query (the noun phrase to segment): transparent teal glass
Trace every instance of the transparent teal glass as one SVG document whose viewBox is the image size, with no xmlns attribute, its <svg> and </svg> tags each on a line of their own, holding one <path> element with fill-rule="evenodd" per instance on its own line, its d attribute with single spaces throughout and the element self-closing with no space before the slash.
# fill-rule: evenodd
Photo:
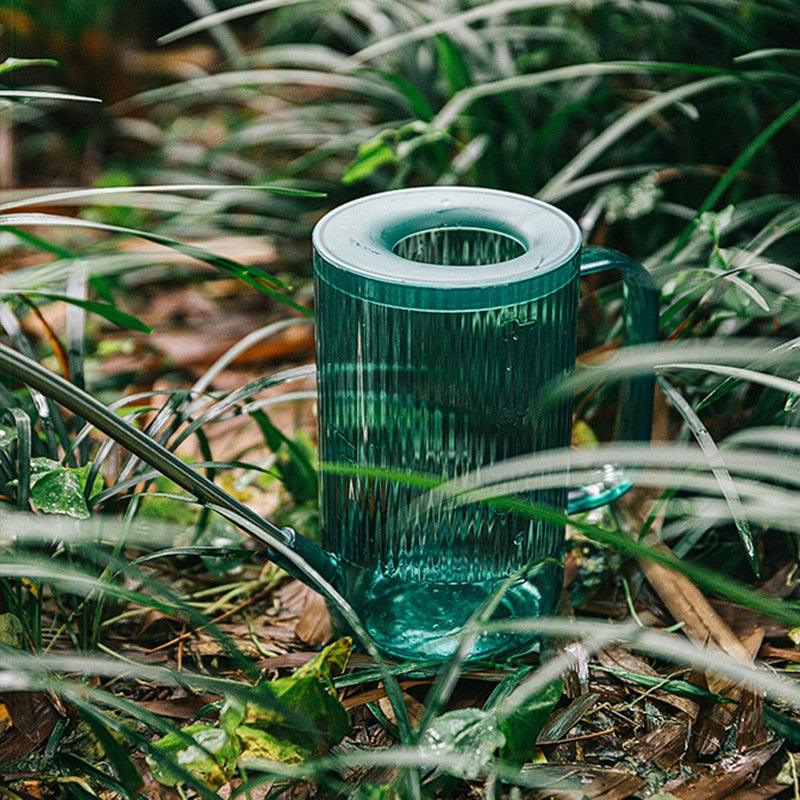
<svg viewBox="0 0 800 800">
<path fill-rule="evenodd" d="M 419 502 L 426 489 L 380 472 L 420 473 L 449 480 L 513 457 L 570 446 L 571 400 L 541 407 L 541 391 L 575 370 L 579 275 L 607 269 L 621 269 L 626 297 L 625 318 L 628 341 L 647 342 L 657 337 L 658 295 L 646 270 L 619 253 L 591 248 L 582 251 L 579 226 L 565 213 L 539 200 L 500 191 L 457 187 L 428 187 L 386 192 L 351 202 L 328 213 L 314 228 L 320 460 L 337 468 L 322 471 L 320 499 L 322 546 L 335 560 L 334 582 L 358 613 L 384 653 L 403 659 L 438 661 L 450 655 L 467 620 L 510 575 L 517 575 L 493 618 L 536 617 L 554 612 L 562 584 L 563 527 L 480 503 L 460 506 Z M 618 498 L 631 484 L 620 472 L 609 470 L 610 479 L 572 490 L 566 485 L 521 496 L 538 505 L 574 513 Z M 624 439 L 649 439 L 652 414 L 652 377 L 639 377 L 627 384 L 617 434 Z M 495 659 L 529 648 L 531 641 L 521 636 L 482 636 L 473 650 L 472 659 Z"/>
</svg>

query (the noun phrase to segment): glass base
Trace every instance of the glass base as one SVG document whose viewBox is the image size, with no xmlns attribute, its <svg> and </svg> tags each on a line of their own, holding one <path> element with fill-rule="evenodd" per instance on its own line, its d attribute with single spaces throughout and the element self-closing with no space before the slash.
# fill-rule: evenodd
<svg viewBox="0 0 800 800">
<path fill-rule="evenodd" d="M 471 616 L 500 586 L 497 580 L 471 584 L 455 583 L 410 582 L 381 576 L 372 585 L 362 605 L 362 620 L 382 653 L 397 659 L 430 662 L 441 662 L 453 654 L 458 646 L 461 635 Z M 538 617 L 552 612 L 554 605 L 553 576 L 548 575 L 548 580 L 524 580 L 511 587 L 500 602 L 492 617 L 492 621 Z M 536 644 L 537 638 L 534 634 L 514 633 L 480 635 L 469 656 L 468 661 L 491 661 L 505 659 L 529 650 Z"/>
</svg>

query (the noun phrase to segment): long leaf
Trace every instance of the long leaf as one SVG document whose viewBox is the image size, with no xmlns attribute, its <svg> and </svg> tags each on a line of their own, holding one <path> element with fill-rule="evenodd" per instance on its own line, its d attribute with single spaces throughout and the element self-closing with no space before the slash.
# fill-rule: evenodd
<svg viewBox="0 0 800 800">
<path fill-rule="evenodd" d="M 113 766 L 122 785 L 126 791 L 128 800 L 134 799 L 143 784 L 143 780 L 126 751 L 109 730 L 98 713 L 86 704 L 80 704 L 78 708 L 83 718 L 100 744 L 107 758 Z"/>
<path fill-rule="evenodd" d="M 680 393 L 666 379 L 660 378 L 659 385 L 684 419 L 700 447 L 706 455 L 713 472 L 719 482 L 721 490 L 729 506 L 750 565 L 756 577 L 760 577 L 760 566 L 753 542 L 752 532 L 744 514 L 740 498 L 721 454 L 708 430 L 692 407 Z"/>
<path fill-rule="evenodd" d="M 248 285 L 305 315 L 313 315 L 308 308 L 299 304 L 290 297 L 270 287 L 267 282 L 286 289 L 287 285 L 274 276 L 246 266 L 225 257 L 211 253 L 195 245 L 179 241 L 166 236 L 137 229 L 50 214 L 28 213 L 0 215 L 0 229 L 8 227 L 40 226 L 77 227 L 135 236 L 170 248 L 194 259 L 210 265 L 243 281 Z"/>
<path fill-rule="evenodd" d="M 735 79 L 729 70 L 711 67 L 696 67 L 665 62 L 608 61 L 565 66 L 530 74 L 524 74 L 487 82 L 463 90 L 453 96 L 439 111 L 431 124 L 437 128 L 447 128 L 474 102 L 483 97 L 498 95 L 506 92 L 530 89 L 553 83 L 587 77 L 597 77 L 607 75 L 659 72 L 673 73 L 680 69 L 688 73 L 696 73 L 715 76 L 719 78 L 727 77 L 731 82 Z M 556 186 L 547 186 L 548 191 L 555 190 Z"/>
<path fill-rule="evenodd" d="M 152 333 L 152 328 L 134 316 L 125 312 L 110 304 L 81 299 L 67 294 L 38 290 L 21 292 L 0 288 L 0 296 L 22 294 L 26 296 L 31 295 L 55 301 L 61 301 L 102 317 L 120 327 L 145 333 Z"/>
<path fill-rule="evenodd" d="M 158 43 L 162 45 L 168 44 L 198 32 L 204 31 L 237 19 L 279 8 L 303 4 L 311 2 L 316 2 L 320 0 L 255 0 L 255 2 L 244 3 L 205 16 L 159 37 Z"/>
<path fill-rule="evenodd" d="M 322 198 L 326 196 L 323 192 L 268 185 L 232 184 L 173 184 L 103 187 L 98 187 L 43 193 L 35 193 L 23 198 L 0 203 L 0 212 L 29 206 L 56 205 L 72 200 L 90 201 L 99 197 L 146 193 L 169 193 L 192 192 L 208 193 L 216 191 L 244 190 L 265 192 L 280 195 L 310 198 Z"/>
<path fill-rule="evenodd" d="M 677 104 L 699 93 L 706 92 L 736 83 L 740 79 L 730 75 L 719 75 L 683 85 L 659 94 L 647 100 L 624 114 L 597 136 L 548 181 L 538 194 L 543 199 L 548 199 L 565 184 L 573 180 L 589 165 L 630 130 L 666 107 Z"/>
<path fill-rule="evenodd" d="M 25 68 L 44 66 L 55 67 L 59 65 L 58 61 L 53 59 L 41 58 L 32 59 L 8 57 L 0 64 L 0 75 L 6 74 L 10 72 Z"/>
<path fill-rule="evenodd" d="M 103 101 L 99 98 L 56 92 L 25 90 L 0 90 L 0 98 L 25 99 L 62 100 L 83 102 L 98 103 Z"/>
<path fill-rule="evenodd" d="M 85 392 L 5 345 L 0 344 L 0 370 L 23 382 L 61 404 L 92 424 L 184 489 L 205 502 L 212 503 L 233 512 L 250 521 L 254 528 L 248 529 L 268 545 L 274 541 L 289 544 L 294 542 L 294 536 L 275 526 L 237 501 L 206 478 L 196 473 L 178 457 L 119 417 Z M 317 567 L 323 574 L 331 576 L 331 563 L 326 561 L 317 561 Z"/>
<path fill-rule="evenodd" d="M 737 157 L 725 173 L 719 180 L 697 209 L 696 218 L 713 207 L 740 173 L 779 131 L 800 113 L 800 99 L 786 109 L 755 137 Z M 673 258 L 685 245 L 691 233 L 691 225 L 685 228 L 676 241 L 672 254 Z"/>
</svg>

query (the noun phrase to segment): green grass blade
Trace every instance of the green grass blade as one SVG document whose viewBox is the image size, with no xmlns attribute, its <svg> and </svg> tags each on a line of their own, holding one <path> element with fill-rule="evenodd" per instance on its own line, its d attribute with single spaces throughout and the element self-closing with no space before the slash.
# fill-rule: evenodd
<svg viewBox="0 0 800 800">
<path fill-rule="evenodd" d="M 244 51 L 233 31 L 225 23 L 219 23 L 210 29 L 211 36 L 230 62 L 235 68 L 241 68 L 246 65 L 247 59 Z M 185 4 L 200 18 L 216 13 L 216 7 L 212 0 L 184 0 Z"/>
<path fill-rule="evenodd" d="M 134 316 L 125 312 L 110 304 L 86 300 L 60 293 L 44 291 L 27 291 L 19 292 L 12 289 L 0 289 L 0 296 L 7 295 L 18 295 L 40 297 L 50 300 L 63 302 L 97 315 L 122 328 L 150 334 L 152 328 Z"/>
<path fill-rule="evenodd" d="M 735 84 L 740 79 L 730 75 L 717 75 L 674 88 L 654 96 L 624 114 L 597 136 L 548 181 L 538 194 L 544 200 L 550 199 L 551 195 L 576 178 L 584 169 L 633 128 L 649 119 L 658 112 L 672 105 L 678 104 L 695 95 Z"/>
<path fill-rule="evenodd" d="M 31 469 L 32 444 L 31 421 L 27 414 L 19 408 L 10 408 L 5 410 L 13 417 L 17 432 L 17 507 L 21 510 L 27 510 L 29 505 Z"/>
<path fill-rule="evenodd" d="M 683 680 L 670 679 L 662 677 L 631 672 L 626 670 L 598 665 L 592 665 L 592 669 L 616 676 L 626 681 L 648 688 L 656 688 L 681 697 L 719 704 L 729 704 L 733 702 L 726 697 Z"/>
<path fill-rule="evenodd" d="M 195 245 L 143 230 L 55 215 L 34 213 L 0 214 L 0 229 L 8 227 L 31 226 L 79 227 L 138 237 L 177 251 L 193 259 L 203 262 L 239 279 L 248 285 L 299 312 L 308 316 L 314 314 L 308 308 L 299 304 L 290 297 L 268 285 L 270 283 L 282 289 L 288 289 L 287 285 L 279 279 L 262 271 L 248 267 L 223 256 L 217 255 Z"/>
<path fill-rule="evenodd" d="M 179 486 L 204 502 L 217 505 L 249 521 L 248 532 L 270 546 L 277 542 L 285 546 L 294 541 L 294 535 L 289 535 L 236 500 L 206 478 L 197 474 L 174 454 L 126 422 L 82 390 L 5 345 L 0 344 L 0 370 L 21 381 L 69 409 L 121 444 L 133 454 L 152 466 Z M 332 564 L 320 551 L 316 556 L 316 567 L 321 574 L 331 576 Z"/>
<path fill-rule="evenodd" d="M 153 185 L 100 187 L 34 194 L 24 198 L 0 203 L 0 212 L 31 206 L 56 205 L 74 200 L 87 201 L 110 196 L 145 193 L 174 193 L 197 192 L 206 194 L 222 190 L 233 190 L 265 192 L 282 196 L 309 198 L 322 198 L 327 196 L 322 192 L 270 185 L 244 184 L 217 184 L 207 183 L 195 184 L 188 183 L 184 184 L 161 184 Z"/>
<path fill-rule="evenodd" d="M 352 56 L 353 65 L 358 65 L 386 55 L 406 46 L 435 37 L 440 34 L 456 32 L 462 27 L 497 16 L 522 11 L 566 5 L 570 0 L 494 0 L 494 2 L 486 2 L 462 12 L 447 14 L 438 19 L 392 35 L 383 37 L 378 41 L 363 48 Z"/>
<path fill-rule="evenodd" d="M 369 76 L 336 74 L 320 70 L 300 69 L 260 69 L 228 72 L 188 79 L 174 84 L 145 91 L 115 106 L 113 110 L 117 113 L 128 113 L 144 106 L 166 103 L 176 103 L 182 99 L 190 103 L 207 102 L 208 97 L 225 92 L 240 92 L 248 87 L 277 86 L 303 86 L 337 91 L 391 103 L 402 108 L 408 107 L 405 96 L 392 85 Z"/>
<path fill-rule="evenodd" d="M 796 681 L 785 679 L 767 670 L 734 658 L 713 647 L 700 647 L 675 634 L 623 624 L 559 618 L 531 619 L 490 622 L 486 627 L 486 633 L 518 632 L 522 634 L 537 633 L 548 637 L 585 638 L 609 635 L 624 643 L 626 647 L 674 663 L 685 665 L 731 678 L 735 681 L 766 693 L 776 699 L 782 698 L 796 708 L 800 708 L 800 688 Z"/>
<path fill-rule="evenodd" d="M 247 2 L 205 16 L 159 37 L 158 43 L 162 45 L 169 44 L 199 32 L 208 30 L 231 21 L 252 15 L 280 8 L 314 2 L 319 0 L 255 0 L 255 2 Z"/>
<path fill-rule="evenodd" d="M 79 704 L 78 709 L 82 717 L 89 727 L 102 748 L 107 759 L 113 766 L 129 800 L 133 800 L 143 784 L 143 780 L 126 751 L 109 730 L 98 713 L 87 704 Z"/>
<path fill-rule="evenodd" d="M 680 71 L 690 74 L 708 75 L 722 79 L 727 77 L 730 82 L 737 80 L 737 76 L 729 70 L 711 67 L 701 67 L 663 62 L 610 61 L 576 64 L 552 69 L 530 74 L 524 74 L 482 83 L 463 90 L 454 95 L 440 110 L 434 118 L 431 126 L 447 130 L 472 103 L 481 98 L 513 91 L 527 90 L 554 83 L 588 77 L 596 77 L 608 75 L 620 75 L 640 73 L 669 73 Z M 556 186 L 551 186 L 548 190 L 555 190 Z"/>
<path fill-rule="evenodd" d="M 765 48 L 746 53 L 735 57 L 734 61 L 738 63 L 777 57 L 787 57 L 796 58 L 800 57 L 800 49 L 786 48 Z"/>
<path fill-rule="evenodd" d="M 522 501 L 496 495 L 508 493 L 508 487 L 495 487 L 495 495 L 468 498 L 470 502 L 480 501 L 505 511 L 513 512 L 532 519 L 540 519 L 560 525 L 571 525 L 593 541 L 617 550 L 627 556 L 647 559 L 687 576 L 701 587 L 793 626 L 800 624 L 800 608 L 794 603 L 775 599 L 704 567 L 678 559 L 671 555 L 620 534 L 608 531 L 557 511 Z M 441 479 L 416 473 L 396 473 L 393 478 L 409 485 L 433 489 L 445 486 Z M 385 471 L 368 468 L 355 469 L 351 466 L 322 464 L 322 470 L 330 469 L 347 473 L 351 472 L 366 475 L 375 473 L 374 477 L 386 477 Z M 575 456 L 588 455 L 579 450 L 570 454 L 568 450 L 563 452 L 564 463 L 571 457 L 574 463 Z M 629 450 L 629 446 L 606 450 L 608 454 Z M 559 476 L 554 476 L 553 480 L 564 480 Z M 482 480 L 487 479 L 482 470 Z M 594 458 L 603 458 L 593 453 Z M 433 502 L 443 501 L 437 498 Z"/>
<path fill-rule="evenodd" d="M 56 60 L 47 58 L 34 58 L 36 59 L 8 57 L 0 64 L 0 75 L 4 75 L 13 71 L 25 68 L 46 66 L 49 67 L 58 67 L 60 63 Z"/>
<path fill-rule="evenodd" d="M 697 210 L 696 219 L 702 214 L 712 209 L 739 174 L 779 131 L 795 118 L 800 112 L 800 99 L 787 108 L 756 136 L 738 156 L 703 201 Z M 691 235 L 693 224 L 689 224 L 678 237 L 671 255 L 673 259 L 683 248 Z"/>
<path fill-rule="evenodd" d="M 719 482 L 720 488 L 728 504 L 749 563 L 756 577 L 760 578 L 760 565 L 754 546 L 752 532 L 746 518 L 742 504 L 734 483 L 716 444 L 708 430 L 692 407 L 674 386 L 661 376 L 657 382 L 673 406 L 681 415 L 694 436 L 696 441 L 707 457 L 713 473 Z"/>
<path fill-rule="evenodd" d="M 38 99 L 43 100 L 59 100 L 94 103 L 103 103 L 100 98 L 56 92 L 25 90 L 0 90 L 0 98 L 21 99 L 25 100 L 30 99 L 34 100 Z"/>
</svg>

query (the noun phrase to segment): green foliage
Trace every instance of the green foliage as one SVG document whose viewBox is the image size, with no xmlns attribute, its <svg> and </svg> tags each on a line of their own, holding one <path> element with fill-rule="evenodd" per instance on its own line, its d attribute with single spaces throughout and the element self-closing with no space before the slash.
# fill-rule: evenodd
<svg viewBox="0 0 800 800">
<path fill-rule="evenodd" d="M 155 743 L 156 748 L 187 770 L 199 780 L 213 788 L 221 786 L 232 774 L 239 760 L 246 765 L 248 759 L 259 758 L 291 764 L 296 764 L 325 753 L 344 738 L 350 727 L 348 714 L 337 698 L 331 678 L 344 670 L 352 648 L 352 640 L 343 638 L 328 646 L 291 676 L 267 682 L 271 704 L 265 707 L 256 701 L 243 702 L 235 698 L 228 699 L 220 712 L 219 725 L 198 723 L 183 727 L 180 734 L 167 734 Z M 184 782 L 184 778 L 151 757 L 149 762 L 155 778 L 164 785 L 175 786 Z M 298 726 L 298 718 L 306 721 L 305 729 Z M 281 708 L 292 711 L 291 718 L 282 712 Z M 195 743 L 187 745 L 187 735 Z"/>
<path fill-rule="evenodd" d="M 556 679 L 508 712 L 498 711 L 498 725 L 505 738 L 505 743 L 500 752 L 502 758 L 513 765 L 521 767 L 523 763 L 532 759 L 537 737 L 564 693 L 564 683 Z M 499 684 L 488 704 L 490 708 L 503 709 L 503 702 L 511 693 L 520 680 L 530 673 L 530 669 L 523 669 L 519 674 L 509 676 L 506 684 Z"/>
<path fill-rule="evenodd" d="M 493 760 L 495 752 L 506 745 L 506 738 L 500 727 L 499 722 L 494 715 L 480 709 L 470 708 L 447 712 L 437 717 L 425 731 L 424 740 L 425 744 L 449 760 L 448 771 L 461 777 L 475 779 L 486 770 Z"/>
<path fill-rule="evenodd" d="M 157 741 L 155 745 L 160 751 L 188 771 L 201 782 L 212 788 L 218 788 L 225 782 L 233 771 L 240 753 L 239 741 L 230 735 L 224 728 L 199 723 L 183 727 L 180 731 L 193 740 L 194 745 L 187 745 L 184 738 L 175 734 L 169 734 Z M 150 767 L 156 780 L 167 786 L 174 786 L 184 783 L 184 778 L 160 762 L 150 759 Z"/>
<path fill-rule="evenodd" d="M 80 710 L 82 717 L 89 727 L 101 746 L 107 758 L 113 765 L 127 798 L 134 799 L 143 784 L 142 778 L 123 745 L 114 735 L 104 722 L 102 716 L 87 706 L 82 706 Z"/>
<path fill-rule="evenodd" d="M 92 464 L 88 463 L 80 467 L 66 467 L 57 462 L 45 457 L 39 457 L 31 459 L 30 491 L 30 499 L 35 509 L 47 514 L 62 514 L 79 519 L 88 519 L 90 514 L 87 504 L 87 483 L 92 472 Z M 88 495 L 94 494 L 99 490 L 98 477 Z"/>
<path fill-rule="evenodd" d="M 467 778 L 476 778 L 490 766 L 497 756 L 507 765 L 518 768 L 533 758 L 536 738 L 564 693 L 564 686 L 561 680 L 553 681 L 518 703 L 507 702 L 524 678 L 533 672 L 532 668 L 524 667 L 510 675 L 497 686 L 484 709 L 469 708 L 446 712 L 436 717 L 424 734 L 425 743 L 448 759 L 448 772 Z"/>
<path fill-rule="evenodd" d="M 37 292 L 35 296 L 44 298 L 48 300 L 59 300 L 63 301 L 108 320 L 121 328 L 147 333 L 151 333 L 153 329 L 140 320 L 110 304 L 84 300 L 50 292 Z"/>
<path fill-rule="evenodd" d="M 16 70 L 32 67 L 45 66 L 58 67 L 58 61 L 51 59 L 24 59 L 8 57 L 0 64 L 0 76 Z"/>
<path fill-rule="evenodd" d="M 308 436 L 301 431 L 294 439 L 288 437 L 275 426 L 265 412 L 258 410 L 251 413 L 258 426 L 268 447 L 278 457 L 274 468 L 284 486 L 298 506 L 317 500 L 318 484 L 317 473 L 313 461 L 315 457 L 315 449 Z"/>
</svg>

